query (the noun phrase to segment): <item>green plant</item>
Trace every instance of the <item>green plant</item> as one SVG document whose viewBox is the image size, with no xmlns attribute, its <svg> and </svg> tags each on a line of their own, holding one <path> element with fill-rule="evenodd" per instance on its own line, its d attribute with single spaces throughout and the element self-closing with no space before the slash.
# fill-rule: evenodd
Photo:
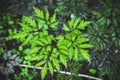
<svg viewBox="0 0 120 80">
<path fill-rule="evenodd" d="M 93 27 L 89 27 L 88 30 L 88 32 L 90 40 L 90 44 L 94 45 L 95 47 L 95 48 L 92 52 L 91 59 L 91 63 L 92 61 L 93 66 L 97 66 L 99 71 L 103 72 L 103 73 L 107 74 L 110 79 L 113 80 L 119 79 L 119 77 L 117 77 L 119 73 L 120 72 L 118 72 L 120 68 L 119 69 L 120 64 L 119 66 L 120 58 L 118 57 L 120 57 L 119 53 L 120 45 L 120 30 L 119 25 L 120 19 L 117 17 L 120 15 L 119 10 L 120 12 L 120 7 L 119 5 L 120 1 L 106 0 L 108 1 L 100 0 L 99 3 L 100 7 L 97 9 L 91 11 L 92 14 L 91 21 L 93 21 Z"/>
<path fill-rule="evenodd" d="M 91 41 L 89 42 L 96 47 L 95 50 L 100 51 L 104 49 L 108 48 L 113 45 L 117 46 L 115 47 L 120 47 L 120 38 L 119 40 L 120 30 L 119 25 L 120 19 L 117 17 L 120 15 L 119 10 L 120 7 L 118 3 L 120 3 L 120 1 L 107 0 L 109 1 L 100 0 L 99 3 L 100 6 L 97 7 L 99 8 L 91 10 L 91 14 L 92 16 L 90 20 L 93 21 L 93 27 L 89 27 L 88 32 L 91 35 L 89 36 Z"/>
<path fill-rule="evenodd" d="M 86 7 L 88 7 L 87 4 L 89 0 L 83 0 L 85 1 L 81 0 L 63 0 L 65 1 L 61 0 L 58 0 L 57 5 L 59 6 L 56 7 L 56 11 L 60 13 L 58 13 L 59 15 L 59 16 L 66 19 L 66 18 L 70 18 L 68 17 L 72 15 L 71 14 L 76 16 L 80 16 L 82 18 L 86 19 L 87 17 L 87 12 L 90 10 Z"/>
<path fill-rule="evenodd" d="M 37 74 L 38 73 L 34 70 L 30 70 L 27 68 L 22 68 L 20 73 L 19 74 L 15 74 L 14 77 L 15 80 L 33 80 L 33 79 Z"/>
<path fill-rule="evenodd" d="M 35 15 L 34 17 L 30 16 L 23 16 L 22 20 L 21 24 L 20 22 L 21 27 L 18 33 L 13 36 L 13 38 L 18 39 L 22 42 L 22 45 L 20 46 L 29 46 L 30 48 L 30 52 L 26 55 L 30 57 L 30 61 L 35 61 L 35 66 L 43 66 L 42 72 L 41 75 L 43 80 L 46 75 L 49 68 L 50 73 L 53 75 L 53 70 L 55 67 L 57 71 L 60 71 L 60 63 L 62 63 L 67 69 L 67 63 L 70 59 L 71 60 L 79 61 L 79 58 L 82 57 L 90 62 L 90 57 L 88 53 L 88 49 L 94 47 L 89 44 L 88 43 L 89 40 L 86 37 L 81 31 L 85 29 L 91 22 L 82 20 L 79 18 L 75 20 L 76 19 L 70 19 L 72 20 L 68 21 L 68 24 L 63 24 L 60 29 L 58 27 L 59 23 L 56 19 L 56 13 L 54 13 L 51 17 L 48 10 L 46 8 L 46 12 L 44 12 L 40 10 L 37 8 L 33 7 L 34 9 Z"/>
<path fill-rule="evenodd" d="M 6 53 L 5 52 L 7 48 L 6 44 L 6 40 L 5 40 L 7 35 L 7 31 L 8 27 L 6 26 L 10 26 L 14 24 L 14 21 L 13 21 L 11 13 L 6 13 L 5 15 L 4 13 L 0 19 L 0 54 Z"/>
</svg>

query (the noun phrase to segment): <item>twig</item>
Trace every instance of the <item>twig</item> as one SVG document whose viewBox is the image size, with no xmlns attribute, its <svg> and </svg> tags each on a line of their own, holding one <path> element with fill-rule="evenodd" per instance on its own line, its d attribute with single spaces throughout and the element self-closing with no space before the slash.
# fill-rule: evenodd
<svg viewBox="0 0 120 80">
<path fill-rule="evenodd" d="M 5 49 L 7 50 L 7 47 L 5 41 L 2 42 Z"/>
<path fill-rule="evenodd" d="M 89 78 L 95 80 L 102 80 L 102 79 L 91 76 L 83 74 L 78 74 L 79 77 L 84 77 Z M 35 69 L 42 69 L 42 67 L 29 66 L 29 65 L 20 64 L 17 66 L 24 67 Z M 69 72 L 63 71 L 59 71 L 60 72 L 58 73 L 64 74 L 71 75 L 74 74 Z M 58 72 L 56 69 L 55 71 L 54 69 L 54 72 Z"/>
</svg>

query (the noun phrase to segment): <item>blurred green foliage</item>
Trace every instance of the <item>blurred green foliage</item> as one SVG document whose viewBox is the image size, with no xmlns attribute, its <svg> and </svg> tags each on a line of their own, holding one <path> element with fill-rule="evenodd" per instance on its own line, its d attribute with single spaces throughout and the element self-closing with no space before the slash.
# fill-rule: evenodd
<svg viewBox="0 0 120 80">
<path fill-rule="evenodd" d="M 15 80 L 33 80 L 33 79 L 37 74 L 38 73 L 34 70 L 32 70 L 32 71 L 27 68 L 22 68 L 20 73 L 19 74 L 15 74 L 14 77 Z"/>
<path fill-rule="evenodd" d="M 29 65 L 35 65 L 36 62 L 32 61 L 32 63 L 30 60 L 32 55 L 28 55 L 29 51 L 34 47 L 39 45 L 33 44 L 31 48 L 30 46 L 32 42 L 38 38 L 33 38 L 31 37 L 37 35 L 40 31 L 36 28 L 33 29 L 34 25 L 39 26 L 38 24 L 41 24 L 45 27 L 42 27 L 44 31 L 39 35 L 49 35 L 45 33 L 50 33 L 55 38 L 57 37 L 55 36 L 60 36 L 56 39 L 55 40 L 59 40 L 65 39 L 65 36 L 62 35 L 68 34 L 69 30 L 71 30 L 71 28 L 69 28 L 69 20 L 71 19 L 77 22 L 78 17 L 80 17 L 80 20 L 91 21 L 91 24 L 86 29 L 81 31 L 88 33 L 87 34 L 83 34 L 80 36 L 85 36 L 90 39 L 89 40 L 90 44 L 94 46 L 94 47 L 90 52 L 91 60 L 91 64 L 86 65 L 83 69 L 87 71 L 86 74 L 89 73 L 92 75 L 98 74 L 97 77 L 102 77 L 107 74 L 110 80 L 116 80 L 120 79 L 118 76 L 119 76 L 119 72 L 118 71 L 120 70 L 119 66 L 120 58 L 120 29 L 120 23 L 119 25 L 120 20 L 119 15 L 120 17 L 120 12 L 119 14 L 120 8 L 120 1 L 118 0 L 89 0 L 10 0 L 6 0 L 6 2 L 2 0 L 0 4 L 0 10 L 4 12 L 1 12 L 0 15 L 0 55 L 2 55 L 9 50 L 13 53 L 17 54 L 21 56 L 23 60 L 23 63 Z M 26 27 L 22 28 L 27 34 L 26 34 L 27 39 L 13 40 L 10 38 L 14 36 L 14 34 L 21 32 L 21 26 L 25 26 Z M 78 67 L 79 66 L 77 65 L 85 64 L 85 62 L 82 62 L 73 64 L 72 63 L 73 67 L 71 66 L 69 70 L 73 70 L 71 72 L 77 73 L 77 71 L 84 65 Z M 45 19 L 40 19 L 35 17 L 33 6 L 37 7 L 41 10 L 41 15 L 37 15 L 38 17 L 42 15 L 44 15 Z M 52 15 L 56 15 L 57 17 L 57 21 L 54 25 L 50 24 L 52 20 L 53 19 L 47 19 L 52 17 Z M 76 60 L 81 61 L 83 60 L 83 59 L 82 55 L 80 54 L 78 59 Z M 22 21 L 19 26 L 18 21 L 22 19 L 21 18 L 23 15 Z M 37 51 L 38 47 L 32 50 L 34 51 L 32 52 Z M 64 78 L 62 75 L 58 75 L 61 79 Z M 67 67 L 71 65 L 72 61 L 71 63 L 67 63 Z M 94 74 L 92 74 L 96 71 L 92 70 L 95 68 L 97 72 Z M 48 27 L 53 28 L 48 31 L 46 30 L 50 28 Z M 73 62 L 77 61 L 75 60 L 77 59 L 73 58 Z M 33 35 L 28 35 L 27 36 L 28 32 L 29 34 L 33 33 Z M 17 37 L 22 37 L 20 33 L 20 36 L 18 34 Z M 24 43 L 23 44 L 19 41 L 24 41 Z M 46 7 L 48 10 L 47 14 L 46 12 Z M 80 32 L 75 31 L 75 34 Z M 43 45 L 43 42 L 38 44 Z M 32 27 L 28 27 L 29 24 Z M 48 42 L 47 38 L 45 42 Z M 54 39 L 53 39 L 53 42 L 56 42 Z M 84 71 L 80 71 L 79 73 L 83 72 Z M 75 68 L 76 66 L 79 68 Z M 69 76 L 70 80 L 71 76 Z M 83 22 L 84 24 L 84 21 L 80 21 Z M 62 64 L 66 65 L 65 63 Z M 25 35 L 22 35 L 24 37 Z M 3 7 L 4 4 L 4 9 Z M 49 11 L 49 16 L 48 14 Z M 86 57 L 85 55 L 84 58 Z M 88 66 L 91 65 L 93 66 Z"/>
</svg>

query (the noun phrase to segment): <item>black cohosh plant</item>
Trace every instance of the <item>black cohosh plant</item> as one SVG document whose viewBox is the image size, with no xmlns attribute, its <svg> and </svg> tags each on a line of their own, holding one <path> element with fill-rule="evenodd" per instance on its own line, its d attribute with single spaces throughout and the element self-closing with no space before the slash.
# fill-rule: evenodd
<svg viewBox="0 0 120 80">
<path fill-rule="evenodd" d="M 80 59 L 81 57 L 89 61 L 90 63 L 90 57 L 88 53 L 90 48 L 94 47 L 88 43 L 88 39 L 85 35 L 87 34 L 83 34 L 82 31 L 83 30 L 91 23 L 90 21 L 86 21 L 79 19 L 81 18 L 76 19 L 72 19 L 66 23 L 63 24 L 59 30 L 58 28 L 59 22 L 60 21 L 56 20 L 56 14 L 55 12 L 52 16 L 50 15 L 48 10 L 46 8 L 46 11 L 44 12 L 35 7 L 33 7 L 34 9 L 34 14 L 36 14 L 32 17 L 33 16 L 23 16 L 22 21 L 20 24 L 21 27 L 18 33 L 13 36 L 14 39 L 19 39 L 22 43 L 21 47 L 22 46 L 29 46 L 30 48 L 30 50 L 27 56 L 31 56 L 31 60 L 29 60 L 33 62 L 35 61 L 36 66 L 42 66 L 43 68 L 41 71 L 41 76 L 43 80 L 46 76 L 48 69 L 53 76 L 54 70 L 55 68 L 59 73 L 60 69 L 60 65 L 63 64 L 67 69 L 67 62 L 70 60 L 79 61 L 79 57 Z"/>
</svg>

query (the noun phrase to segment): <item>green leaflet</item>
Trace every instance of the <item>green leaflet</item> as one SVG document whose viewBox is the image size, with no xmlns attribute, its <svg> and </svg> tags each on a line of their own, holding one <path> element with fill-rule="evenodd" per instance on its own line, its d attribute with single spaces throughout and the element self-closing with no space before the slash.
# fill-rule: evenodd
<svg viewBox="0 0 120 80">
<path fill-rule="evenodd" d="M 43 67 L 42 72 L 41 70 L 41 74 L 42 80 L 44 79 L 47 73 L 47 65 L 46 63 Z"/>
<path fill-rule="evenodd" d="M 59 52 L 58 51 L 54 53 L 50 56 L 50 60 L 54 60 L 53 59 L 58 57 L 59 56 Z"/>
<path fill-rule="evenodd" d="M 77 36 L 73 36 L 72 39 L 72 41 L 75 41 L 76 37 Z"/>
<path fill-rule="evenodd" d="M 57 28 L 58 22 L 59 21 L 54 21 L 56 22 L 52 22 L 50 25 L 50 27 L 54 29 L 55 28 Z"/>
<path fill-rule="evenodd" d="M 72 29 L 74 24 L 75 19 L 74 21 L 73 17 L 69 22 L 68 20 L 68 23 L 70 27 L 70 29 Z"/>
<path fill-rule="evenodd" d="M 57 48 L 53 48 L 52 54 L 53 53 L 55 53 L 56 55 L 57 51 Z"/>
<path fill-rule="evenodd" d="M 84 30 L 85 28 L 86 27 L 92 22 L 88 21 L 81 21 L 77 28 L 80 29 Z"/>
<path fill-rule="evenodd" d="M 41 48 L 39 47 L 35 47 L 31 49 L 29 53 L 34 53 L 39 52 L 37 51 Z"/>
<path fill-rule="evenodd" d="M 16 34 L 12 37 L 15 38 L 19 38 L 24 39 L 28 34 L 25 32 L 20 32 Z"/>
<path fill-rule="evenodd" d="M 62 64 L 63 62 L 63 64 L 67 69 L 67 61 L 65 55 L 60 54 L 60 60 Z"/>
<path fill-rule="evenodd" d="M 27 39 L 23 42 L 22 46 L 27 44 L 29 41 L 30 43 L 30 41 L 33 36 L 31 35 L 30 34 L 28 38 L 27 36 Z"/>
<path fill-rule="evenodd" d="M 28 31 L 32 31 L 32 28 L 27 25 L 24 23 L 19 23 L 20 25 L 21 27 L 22 25 L 22 29 Z"/>
<path fill-rule="evenodd" d="M 43 33 L 44 36 L 48 36 L 48 31 L 46 30 L 44 30 Z"/>
<path fill-rule="evenodd" d="M 69 55 L 70 61 L 73 57 L 74 53 L 74 49 L 75 48 L 71 47 L 69 49 Z"/>
<path fill-rule="evenodd" d="M 63 54 L 67 56 L 68 55 L 68 51 L 60 49 L 61 50 L 59 50 L 61 54 Z"/>
<path fill-rule="evenodd" d="M 53 59 L 53 64 L 57 70 L 58 71 L 60 71 L 60 67 L 59 62 L 57 59 Z"/>
<path fill-rule="evenodd" d="M 71 34 L 67 34 L 65 35 L 66 39 L 71 40 Z"/>
<path fill-rule="evenodd" d="M 48 61 L 48 66 L 51 74 L 53 75 L 53 70 L 54 72 L 52 64 L 49 62 Z"/>
<path fill-rule="evenodd" d="M 61 50 L 63 50 L 67 51 L 67 47 L 65 46 L 61 46 L 63 45 L 57 47 Z"/>
<path fill-rule="evenodd" d="M 45 44 L 38 40 L 37 39 L 34 43 L 39 45 L 40 46 L 44 46 Z"/>
<path fill-rule="evenodd" d="M 97 71 L 95 69 L 91 68 L 90 70 L 89 68 L 89 72 L 93 74 L 95 74 Z"/>
<path fill-rule="evenodd" d="M 56 14 L 55 12 L 52 16 L 51 18 L 50 16 L 50 21 L 51 23 L 56 21 Z"/>
<path fill-rule="evenodd" d="M 45 44 L 49 44 L 46 38 L 41 38 L 40 41 Z"/>
<path fill-rule="evenodd" d="M 75 52 L 74 56 L 76 61 L 78 61 L 79 55 L 78 56 L 79 52 L 79 51 L 77 47 L 75 48 Z"/>
<path fill-rule="evenodd" d="M 45 56 L 41 55 L 36 56 L 36 55 L 32 57 L 30 61 L 38 61 L 44 58 L 44 57 Z"/>
<path fill-rule="evenodd" d="M 73 34 L 78 35 L 76 34 L 81 34 L 80 30 L 75 29 L 74 31 L 73 29 Z"/>
<path fill-rule="evenodd" d="M 42 61 L 38 62 L 35 66 L 37 67 L 42 65 L 46 63 L 46 61 Z"/>
<path fill-rule="evenodd" d="M 82 38 L 78 37 L 77 36 L 76 43 L 81 44 L 87 42 L 89 40 L 87 38 L 83 38 L 82 36 Z"/>
<path fill-rule="evenodd" d="M 23 51 L 23 47 L 21 46 L 19 46 L 18 50 L 21 51 Z"/>
<path fill-rule="evenodd" d="M 87 50 L 81 49 L 80 50 L 80 51 L 84 59 L 86 59 L 90 62 L 91 62 L 90 59 L 90 55 L 89 55 Z"/>
<path fill-rule="evenodd" d="M 37 17 L 44 18 L 44 14 L 43 11 L 42 11 L 35 7 L 33 7 L 34 11 L 35 12 Z"/>
<path fill-rule="evenodd" d="M 50 45 L 46 47 L 46 51 L 48 52 L 51 51 L 51 46 Z"/>
<path fill-rule="evenodd" d="M 35 27 L 37 26 L 35 20 L 31 19 L 29 19 L 29 22 L 30 26 Z"/>
<path fill-rule="evenodd" d="M 92 48 L 93 46 L 89 44 L 82 44 L 78 46 L 81 48 Z"/>
<path fill-rule="evenodd" d="M 69 27 L 65 24 L 63 24 L 63 27 L 65 31 L 70 31 Z"/>
<path fill-rule="evenodd" d="M 75 22 L 73 26 L 74 26 L 75 29 L 80 21 L 80 19 L 79 17 L 76 21 L 75 19 Z"/>
<path fill-rule="evenodd" d="M 14 23 L 14 21 L 10 20 L 8 22 L 9 25 L 13 25 Z"/>
<path fill-rule="evenodd" d="M 22 22 L 23 20 L 23 24 L 25 22 L 29 24 L 27 25 L 34 27 L 35 28 L 36 27 L 36 23 L 34 19 L 30 16 L 23 16 L 22 20 L 23 18 Z"/>
<path fill-rule="evenodd" d="M 64 36 L 60 35 L 57 37 L 55 38 L 60 42 L 64 40 Z"/>
<path fill-rule="evenodd" d="M 101 15 L 102 17 L 101 12 L 96 11 L 92 11 L 92 14 L 96 15 L 97 17 L 101 17 Z"/>
<path fill-rule="evenodd" d="M 46 29 L 48 29 L 48 24 L 46 22 L 44 25 L 43 23 L 43 27 L 44 31 Z"/>
<path fill-rule="evenodd" d="M 39 54 L 43 54 L 45 51 L 45 47 L 44 47 L 41 49 Z"/>
<path fill-rule="evenodd" d="M 38 24 L 37 25 L 39 29 L 42 29 L 43 26 L 41 25 L 45 24 L 45 21 L 36 20 L 36 21 Z"/>
<path fill-rule="evenodd" d="M 47 22 L 49 19 L 49 12 L 47 8 L 46 11 L 46 15 L 45 15 Z"/>
</svg>

